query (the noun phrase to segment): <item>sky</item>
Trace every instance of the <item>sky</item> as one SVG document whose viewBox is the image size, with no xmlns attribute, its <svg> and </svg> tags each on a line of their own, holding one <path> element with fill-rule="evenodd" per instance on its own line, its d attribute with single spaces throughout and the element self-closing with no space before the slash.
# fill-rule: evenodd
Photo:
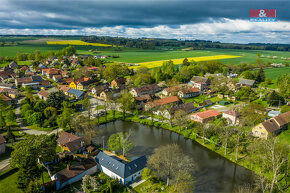
<svg viewBox="0 0 290 193">
<path fill-rule="evenodd" d="M 290 44 L 290 0 L 198 0 L 0 0 L 0 34 L 19 35 L 83 35 L 114 36 L 134 38 L 144 37 L 153 38 L 187 39 L 188 40 L 200 39 L 232 43 L 277 43 Z M 277 22 L 250 22 L 249 9 L 277 9 Z"/>
</svg>

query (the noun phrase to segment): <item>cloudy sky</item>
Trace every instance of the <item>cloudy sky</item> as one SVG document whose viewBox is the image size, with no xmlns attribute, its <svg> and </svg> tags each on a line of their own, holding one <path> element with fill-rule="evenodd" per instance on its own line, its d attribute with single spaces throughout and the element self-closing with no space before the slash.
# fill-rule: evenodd
<svg viewBox="0 0 290 193">
<path fill-rule="evenodd" d="M 47 35 L 100 35 L 104 36 L 143 37 L 185 39 L 201 39 L 225 42 L 247 43 L 251 42 L 270 43 L 290 43 L 290 0 L 199 0 L 0 0 L 0 34 Z M 249 9 L 277 9 L 277 22 L 249 22 Z"/>
</svg>

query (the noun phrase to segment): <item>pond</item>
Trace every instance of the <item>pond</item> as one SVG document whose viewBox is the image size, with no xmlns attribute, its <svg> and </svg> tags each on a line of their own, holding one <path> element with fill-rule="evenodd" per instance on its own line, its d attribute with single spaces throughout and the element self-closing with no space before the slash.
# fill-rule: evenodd
<svg viewBox="0 0 290 193">
<path fill-rule="evenodd" d="M 96 144 L 102 144 L 103 139 L 106 142 L 111 134 L 119 132 L 128 132 L 131 128 L 132 132 L 131 140 L 135 145 L 134 149 L 127 153 L 127 157 L 133 158 L 144 155 L 151 155 L 154 149 L 155 148 L 164 145 L 174 143 L 178 144 L 186 154 L 193 158 L 196 164 L 197 168 L 193 175 L 195 178 L 195 192 L 203 193 L 208 192 L 219 192 L 232 193 L 239 186 L 251 186 L 253 179 L 253 172 L 227 160 L 216 153 L 204 147 L 198 143 L 189 139 L 185 139 L 183 136 L 167 130 L 136 123 L 120 121 L 116 121 L 100 126 L 98 134 L 92 141 Z"/>
</svg>

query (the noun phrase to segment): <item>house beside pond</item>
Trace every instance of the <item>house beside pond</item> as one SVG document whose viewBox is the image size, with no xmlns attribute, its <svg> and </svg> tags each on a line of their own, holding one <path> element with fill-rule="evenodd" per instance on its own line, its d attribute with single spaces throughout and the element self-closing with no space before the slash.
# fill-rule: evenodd
<svg viewBox="0 0 290 193">
<path fill-rule="evenodd" d="M 142 156 L 136 159 L 129 162 L 127 162 L 118 157 L 114 156 L 111 156 L 105 153 L 100 151 L 96 157 L 96 161 L 98 164 L 98 169 L 106 174 L 112 178 L 117 179 L 122 184 L 127 184 L 132 182 L 141 177 L 142 172 L 146 165 L 147 161 L 147 160 L 146 156 Z"/>
</svg>

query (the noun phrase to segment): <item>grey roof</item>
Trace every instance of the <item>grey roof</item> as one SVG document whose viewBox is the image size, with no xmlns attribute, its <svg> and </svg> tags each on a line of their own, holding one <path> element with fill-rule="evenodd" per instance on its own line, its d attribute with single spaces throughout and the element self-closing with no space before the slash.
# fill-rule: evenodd
<svg viewBox="0 0 290 193">
<path fill-rule="evenodd" d="M 79 90 L 73 89 L 69 89 L 68 93 L 75 95 L 77 98 L 81 97 L 84 93 L 84 92 Z"/>
<path fill-rule="evenodd" d="M 124 179 L 133 174 L 141 170 L 146 166 L 147 160 L 146 156 L 142 156 L 128 163 L 124 161 L 119 158 L 112 156 L 110 156 L 100 151 L 96 157 L 96 162 L 102 166 L 108 169 L 112 172 L 116 174 Z"/>
<path fill-rule="evenodd" d="M 237 84 L 241 84 L 253 86 L 255 82 L 255 80 L 245 79 L 241 78 L 240 80 L 239 78 L 239 83 Z"/>
</svg>

